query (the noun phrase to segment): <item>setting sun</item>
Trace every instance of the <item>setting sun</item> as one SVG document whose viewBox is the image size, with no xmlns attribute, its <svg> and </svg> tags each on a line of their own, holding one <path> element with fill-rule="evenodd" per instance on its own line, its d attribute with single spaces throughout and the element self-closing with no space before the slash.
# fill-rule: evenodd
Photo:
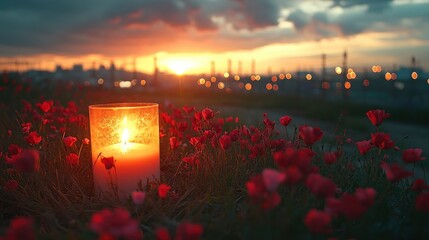
<svg viewBox="0 0 429 240">
<path fill-rule="evenodd" d="M 173 72 L 178 75 L 182 75 L 189 70 L 195 67 L 195 62 L 189 59 L 168 59 L 170 60 L 166 60 L 164 64 L 171 72 Z"/>
</svg>

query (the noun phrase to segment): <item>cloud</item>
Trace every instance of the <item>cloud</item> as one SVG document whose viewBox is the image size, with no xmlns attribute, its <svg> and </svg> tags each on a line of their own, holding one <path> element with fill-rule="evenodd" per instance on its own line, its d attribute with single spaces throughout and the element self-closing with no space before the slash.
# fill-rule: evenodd
<svg viewBox="0 0 429 240">
<path fill-rule="evenodd" d="M 152 54 L 160 51 L 177 52 L 220 52 L 241 49 L 251 49 L 271 44 L 288 42 L 311 41 L 335 37 L 347 37 L 366 32 L 406 32 L 410 39 L 428 39 L 429 18 L 425 9 L 429 9 L 429 3 L 406 3 L 398 4 L 392 0 L 341 0 L 323 1 L 321 7 L 314 1 L 254 0 L 128 0 L 121 1 L 109 0 L 76 1 L 70 0 L 57 1 L 53 0 L 0 1 L 0 23 L 2 27 L 0 37 L 0 50 L 3 55 L 50 53 L 67 55 L 102 54 L 107 56 Z M 279 21 L 290 22 L 293 26 L 281 27 Z"/>
<path fill-rule="evenodd" d="M 411 4 L 392 4 L 392 1 L 383 0 L 376 3 L 368 0 L 340 1 L 336 0 L 333 5 L 338 5 L 336 9 L 332 8 L 326 11 L 307 12 L 299 7 L 286 16 L 286 20 L 292 22 L 296 30 L 303 33 L 311 32 L 310 36 L 315 38 L 335 36 L 350 36 L 365 32 L 407 32 L 411 35 L 419 35 L 423 29 L 429 27 L 429 17 L 425 9 L 429 8 L 429 3 Z M 378 4 L 389 5 L 389 11 L 383 11 L 375 12 L 368 10 Z M 421 37 L 428 38 L 429 36 L 420 34 Z M 367 10 L 364 5 L 368 5 Z"/>
<path fill-rule="evenodd" d="M 352 7 L 365 5 L 367 7 L 367 11 L 370 12 L 382 12 L 389 8 L 391 3 L 394 1 L 392 0 L 375 0 L 377 1 L 371 0 L 333 0 L 333 5 L 332 3 L 332 7 L 339 6 L 343 8 L 348 8 Z"/>
</svg>

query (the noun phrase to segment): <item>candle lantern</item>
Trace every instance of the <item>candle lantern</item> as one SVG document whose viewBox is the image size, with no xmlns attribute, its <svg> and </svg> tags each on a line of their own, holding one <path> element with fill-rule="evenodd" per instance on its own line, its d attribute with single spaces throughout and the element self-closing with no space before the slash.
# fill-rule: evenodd
<svg viewBox="0 0 429 240">
<path fill-rule="evenodd" d="M 150 179 L 159 179 L 160 169 L 158 104 L 154 103 L 116 103 L 114 104 L 109 104 L 89 105 L 89 112 L 94 184 L 96 193 L 112 190 L 117 190 L 120 196 L 129 196 L 132 191 L 136 190 L 140 181 L 144 184 Z M 113 156 L 113 162 L 108 162 L 112 160 Z"/>
</svg>

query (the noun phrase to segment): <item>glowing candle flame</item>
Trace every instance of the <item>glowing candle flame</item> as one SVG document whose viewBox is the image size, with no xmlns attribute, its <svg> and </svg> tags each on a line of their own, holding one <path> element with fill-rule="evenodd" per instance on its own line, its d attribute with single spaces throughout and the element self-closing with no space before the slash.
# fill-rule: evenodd
<svg viewBox="0 0 429 240">
<path fill-rule="evenodd" d="M 127 152 L 128 148 L 129 134 L 129 133 L 128 129 L 124 129 L 122 136 L 122 141 L 121 139 L 122 145 L 122 150 L 124 153 Z"/>
<path fill-rule="evenodd" d="M 121 146 L 123 153 L 127 152 L 128 148 L 128 144 L 130 135 L 129 131 L 126 127 L 123 131 L 121 138 L 122 148 Z M 125 118 L 124 116 L 124 120 L 123 123 L 125 127 L 127 123 L 127 121 L 126 116 Z"/>
</svg>

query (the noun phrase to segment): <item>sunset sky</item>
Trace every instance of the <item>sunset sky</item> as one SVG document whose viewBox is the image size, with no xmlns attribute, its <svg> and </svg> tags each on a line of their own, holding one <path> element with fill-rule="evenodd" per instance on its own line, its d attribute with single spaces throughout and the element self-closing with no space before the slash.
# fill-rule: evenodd
<svg viewBox="0 0 429 240">
<path fill-rule="evenodd" d="M 86 1 L 64 0 L 2 0 L 0 4 L 0 64 L 0 68 L 14 69 L 14 65 L 7 65 L 6 62 L 27 61 L 32 68 L 53 69 L 57 63 L 69 68 L 73 63 L 82 63 L 87 69 L 94 63 L 107 65 L 113 59 L 117 66 L 132 69 L 132 58 L 136 58 L 138 70 L 152 72 L 154 55 L 156 56 L 161 70 L 173 72 L 181 67 L 186 73 L 197 73 L 210 72 L 210 62 L 215 60 L 217 72 L 226 71 L 228 58 L 232 60 L 232 71 L 237 70 L 238 61 L 242 61 L 244 73 L 249 73 L 252 59 L 256 59 L 256 72 L 265 73 L 269 67 L 275 72 L 302 69 L 320 69 L 320 56 L 327 53 L 327 66 L 341 65 L 342 51 L 347 50 L 349 54 L 349 65 L 358 68 L 378 64 L 391 69 L 393 64 L 409 66 L 412 55 L 416 57 L 418 66 L 429 69 L 429 0 L 326 0 L 322 1 L 300 0 L 123 0 L 98 0 Z"/>
</svg>

